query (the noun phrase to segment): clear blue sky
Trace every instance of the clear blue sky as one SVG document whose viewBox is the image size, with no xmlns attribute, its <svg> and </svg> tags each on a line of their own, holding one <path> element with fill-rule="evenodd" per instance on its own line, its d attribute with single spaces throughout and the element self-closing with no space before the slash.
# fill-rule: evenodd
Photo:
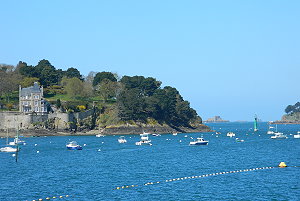
<svg viewBox="0 0 300 201">
<path fill-rule="evenodd" d="M 185 99 L 189 101 L 193 107 L 203 119 L 218 115 L 225 119 L 234 120 L 252 120 L 256 113 L 261 120 L 279 120 L 286 106 L 300 101 L 299 86 L 300 62 L 300 0 L 293 0 L 255 0 L 248 1 L 234 0 L 180 1 L 170 0 L 132 1 L 128 0 L 90 1 L 59 0 L 43 1 L 38 0 L 16 1 L 1 1 L 0 26 L 0 63 L 16 65 L 20 61 L 24 61 L 31 65 L 36 65 L 40 59 L 47 59 L 57 68 L 66 69 L 70 67 L 76 67 L 82 74 L 86 75 L 91 71 L 101 72 L 106 71 L 116 72 L 120 75 L 139 75 L 154 77 L 163 82 L 164 86 L 169 85 L 177 88 Z"/>
</svg>

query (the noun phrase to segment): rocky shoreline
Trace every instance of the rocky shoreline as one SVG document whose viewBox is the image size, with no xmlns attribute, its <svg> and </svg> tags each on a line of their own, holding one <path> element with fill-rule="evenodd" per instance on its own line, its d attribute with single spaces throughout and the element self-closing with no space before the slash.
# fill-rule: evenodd
<svg viewBox="0 0 300 201">
<path fill-rule="evenodd" d="M 273 121 L 275 122 L 271 122 L 271 124 L 300 124 L 300 121 Z"/>
<path fill-rule="evenodd" d="M 46 129 L 23 129 L 19 131 L 19 135 L 25 137 L 32 137 L 55 136 L 71 136 L 94 135 L 100 134 L 105 135 L 117 135 L 140 134 L 144 132 L 154 134 L 152 133 L 161 134 L 168 134 L 176 132 L 177 133 L 183 133 L 206 132 L 213 132 L 207 125 L 201 124 L 196 127 L 192 128 L 193 127 L 180 127 L 176 129 L 166 125 L 162 125 L 156 126 L 146 125 L 142 127 L 140 126 L 131 126 L 127 125 L 119 126 L 113 126 L 100 129 L 96 130 L 84 130 L 76 132 L 72 131 L 72 132 L 64 130 L 58 130 L 54 129 L 50 130 Z M 12 137 L 16 136 L 16 130 L 10 129 L 8 132 L 8 137 Z M 5 138 L 7 135 L 7 130 L 0 130 L 0 137 Z"/>
</svg>

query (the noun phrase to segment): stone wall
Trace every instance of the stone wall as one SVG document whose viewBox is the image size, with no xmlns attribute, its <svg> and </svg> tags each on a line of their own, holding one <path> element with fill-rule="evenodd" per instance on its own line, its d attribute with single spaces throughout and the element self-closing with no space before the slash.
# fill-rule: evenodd
<svg viewBox="0 0 300 201">
<path fill-rule="evenodd" d="M 14 129 L 19 127 L 19 129 L 27 129 L 31 127 L 33 123 L 42 122 L 44 122 L 50 119 L 54 119 L 55 123 L 58 127 L 60 129 L 64 129 L 68 127 L 68 122 L 72 122 L 76 119 L 82 119 L 86 118 L 91 115 L 92 115 L 93 111 L 89 110 L 90 111 L 75 113 L 59 113 L 41 114 L 37 115 L 33 114 L 26 114 L 28 115 L 18 112 L 0 112 L 0 129 L 4 130 L 5 129 Z"/>
</svg>

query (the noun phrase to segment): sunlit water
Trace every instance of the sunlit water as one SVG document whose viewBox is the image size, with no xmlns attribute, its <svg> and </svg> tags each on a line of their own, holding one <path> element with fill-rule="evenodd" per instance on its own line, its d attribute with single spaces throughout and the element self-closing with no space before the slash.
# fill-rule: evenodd
<svg viewBox="0 0 300 201">
<path fill-rule="evenodd" d="M 27 144 L 21 148 L 17 164 L 11 153 L 0 153 L 0 199 L 9 201 L 43 199 L 48 197 L 69 195 L 70 197 L 59 200 L 155 200 L 210 200 L 300 200 L 300 167 L 277 168 L 205 177 L 205 178 L 186 179 L 170 182 L 164 180 L 214 173 L 252 168 L 277 166 L 282 160 L 289 166 L 300 166 L 300 139 L 294 139 L 292 135 L 300 131 L 300 125 L 278 125 L 278 130 L 288 135 L 289 139 L 279 140 L 270 139 L 270 135 L 266 134 L 268 127 L 266 123 L 259 123 L 259 131 L 254 134 L 252 130 L 253 123 L 221 123 L 219 124 L 207 124 L 212 128 L 222 133 L 218 136 L 214 133 L 201 133 L 179 134 L 175 136 L 168 134 L 158 137 L 150 136 L 153 146 L 136 146 L 135 142 L 139 140 L 139 135 L 126 135 L 127 144 L 118 144 L 118 136 L 108 136 L 97 138 L 93 136 L 80 136 L 25 138 Z M 81 151 L 70 151 L 66 149 L 65 145 L 68 140 L 74 140 L 82 145 L 86 144 Z M 202 136 L 210 143 L 206 146 L 189 146 L 189 142 L 194 138 Z M 226 136 L 227 131 L 233 131 L 237 136 L 232 138 Z M 128 185 L 139 185 L 134 187 L 116 190 L 116 188 Z M 236 137 L 246 141 L 243 142 L 235 142 Z M 151 185 L 143 185 L 149 182 L 161 182 Z M 5 139 L 0 139 L 0 144 L 5 145 Z"/>
</svg>

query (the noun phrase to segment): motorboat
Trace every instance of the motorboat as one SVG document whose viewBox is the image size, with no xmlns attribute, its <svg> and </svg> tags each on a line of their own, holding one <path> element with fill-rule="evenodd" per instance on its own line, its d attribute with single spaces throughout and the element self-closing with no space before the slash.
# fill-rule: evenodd
<svg viewBox="0 0 300 201">
<path fill-rule="evenodd" d="M 235 135 L 236 134 L 232 132 L 228 132 L 227 135 L 229 137 L 234 137 Z"/>
<path fill-rule="evenodd" d="M 270 130 L 275 128 L 271 126 L 269 126 L 269 128 L 267 132 L 267 134 L 273 134 L 276 133 L 272 130 Z M 277 125 L 276 126 L 277 128 Z"/>
<path fill-rule="evenodd" d="M 198 137 L 200 138 L 198 138 L 194 141 L 190 142 L 189 145 L 208 145 L 208 141 L 204 140 L 205 139 Z"/>
<path fill-rule="evenodd" d="M 172 134 L 173 136 L 177 136 L 178 133 L 177 132 L 173 132 Z"/>
<path fill-rule="evenodd" d="M 103 137 L 105 136 L 101 134 L 97 134 L 96 137 Z"/>
<path fill-rule="evenodd" d="M 9 145 L 14 145 L 12 146 L 19 145 L 25 145 L 26 144 L 24 140 L 22 140 L 18 137 L 15 137 L 13 142 L 9 142 Z"/>
<path fill-rule="evenodd" d="M 141 140 L 135 143 L 137 145 L 150 145 L 151 147 L 152 143 L 151 145 L 151 140 L 149 140 L 149 136 L 148 138 L 149 133 L 145 133 L 145 132 L 141 134 L 140 133 Z"/>
<path fill-rule="evenodd" d="M 2 147 L 4 148 L 0 148 L 0 152 L 17 152 L 18 150 L 18 148 L 10 147 Z"/>
<path fill-rule="evenodd" d="M 299 130 L 295 136 L 294 134 L 294 138 L 300 138 L 300 132 Z"/>
<path fill-rule="evenodd" d="M 66 144 L 67 149 L 72 150 L 82 150 L 82 146 L 80 146 L 76 141 L 72 141 Z"/>
<path fill-rule="evenodd" d="M 127 141 L 124 136 L 120 136 L 118 139 L 118 142 L 121 143 L 126 143 Z"/>
<path fill-rule="evenodd" d="M 159 134 L 154 134 L 156 133 L 152 134 L 152 136 L 162 136 Z"/>
<path fill-rule="evenodd" d="M 271 138 L 272 139 L 284 139 L 289 138 L 287 136 L 282 133 L 278 132 L 275 132 L 273 137 L 272 135 Z"/>
</svg>

